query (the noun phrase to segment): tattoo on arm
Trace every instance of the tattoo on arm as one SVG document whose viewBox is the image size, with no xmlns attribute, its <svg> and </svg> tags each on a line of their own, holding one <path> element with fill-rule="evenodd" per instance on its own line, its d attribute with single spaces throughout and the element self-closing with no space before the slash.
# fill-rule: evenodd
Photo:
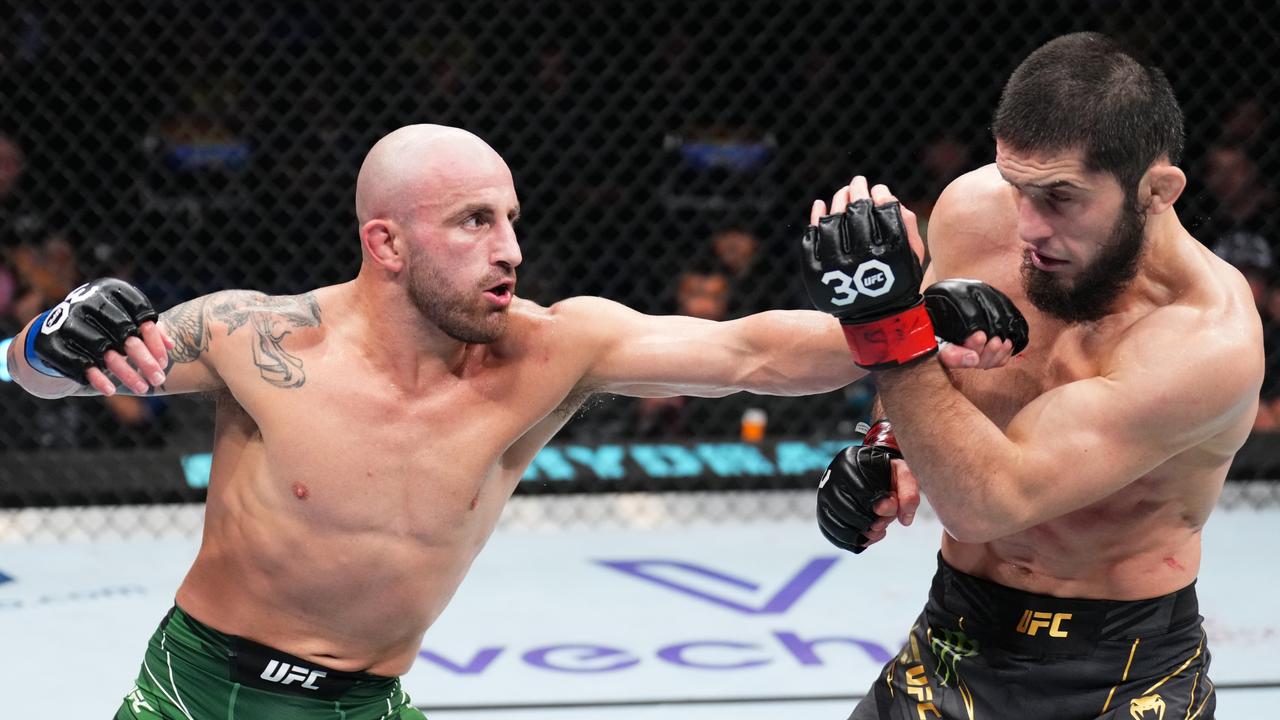
<svg viewBox="0 0 1280 720">
<path fill-rule="evenodd" d="M 301 388 L 306 379 L 302 360 L 284 349 L 282 343 L 294 328 L 320 326 L 320 307 L 311 293 L 289 296 L 272 296 L 250 291 L 225 291 L 193 300 L 178 306 L 163 314 L 162 318 L 176 346 L 170 352 L 170 364 L 192 362 L 208 349 L 212 334 L 211 322 L 226 324 L 228 336 L 247 325 L 258 335 L 252 345 L 252 358 L 263 380 L 280 388 Z"/>
<path fill-rule="evenodd" d="M 292 296 L 269 296 L 260 293 L 236 292 L 213 302 L 209 310 L 211 318 L 227 325 L 229 335 L 245 325 L 250 325 L 258 336 L 252 346 L 253 363 L 259 368 L 260 376 L 270 384 L 283 388 L 301 388 L 306 379 L 302 360 L 283 349 L 282 342 L 296 327 L 318 327 L 321 322 L 319 305 L 310 293 Z"/>
<path fill-rule="evenodd" d="M 176 363 L 188 363 L 196 360 L 207 350 L 210 334 L 205 315 L 205 308 L 208 302 L 209 297 L 200 297 L 172 308 L 161 315 L 161 321 L 168 330 L 175 347 L 169 351 L 169 369 Z"/>
</svg>

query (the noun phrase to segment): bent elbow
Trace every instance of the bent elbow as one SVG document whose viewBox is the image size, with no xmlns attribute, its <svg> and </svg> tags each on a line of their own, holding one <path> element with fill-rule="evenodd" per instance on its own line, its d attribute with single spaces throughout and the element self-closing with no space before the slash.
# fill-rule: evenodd
<svg viewBox="0 0 1280 720">
<path fill-rule="evenodd" d="M 942 524 L 948 535 L 957 542 L 967 544 L 986 544 L 1002 537 L 1005 535 L 989 525 L 980 522 L 964 521 L 949 522 L 944 520 Z"/>
<path fill-rule="evenodd" d="M 980 507 L 959 508 L 951 513 L 938 512 L 939 519 L 945 530 L 956 541 L 968 544 L 985 544 L 1011 535 L 1029 526 L 1024 517 L 1010 508 L 1003 508 L 990 506 Z"/>
</svg>

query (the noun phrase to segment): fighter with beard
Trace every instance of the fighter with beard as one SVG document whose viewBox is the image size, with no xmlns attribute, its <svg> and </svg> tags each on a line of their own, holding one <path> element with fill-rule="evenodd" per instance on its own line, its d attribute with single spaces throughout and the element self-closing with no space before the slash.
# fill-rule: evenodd
<svg viewBox="0 0 1280 720">
<path fill-rule="evenodd" d="M 30 323 L 11 345 L 9 367 L 21 387 L 44 398 L 92 394 L 208 392 L 218 396 L 212 466 L 201 546 L 170 611 L 151 638 L 136 685 L 119 709 L 117 718 L 380 720 L 423 717 L 409 703 L 398 679 L 416 660 L 423 636 L 451 599 L 533 458 L 590 394 L 723 396 L 735 392 L 794 395 L 834 390 L 865 374 L 848 362 L 845 342 L 833 318 L 815 311 L 771 311 L 725 322 L 639 313 L 599 297 L 573 297 L 547 307 L 516 297 L 516 270 L 523 258 L 514 227 L 521 211 L 510 169 L 494 149 L 466 130 L 412 124 L 377 141 L 359 170 L 355 200 L 363 262 L 354 280 L 289 297 L 235 289 L 196 298 L 158 315 L 138 289 L 110 277 L 88 283 Z M 973 336 L 971 326 L 994 332 L 1006 320 L 971 305 L 976 313 L 938 333 L 964 345 L 921 348 L 951 366 L 989 367 L 1008 359 L 999 340 Z M 991 287 L 963 289 L 999 301 Z"/>
<path fill-rule="evenodd" d="M 886 666 L 851 718 L 1207 718 L 1216 705 L 1194 586 L 1201 558 L 1201 535 L 1234 455 L 1251 431 L 1263 369 L 1261 326 L 1244 277 L 1185 231 L 1173 207 L 1187 181 L 1177 165 L 1183 145 L 1183 117 L 1165 76 L 1098 33 L 1080 33 L 1055 39 L 1029 55 L 1007 82 L 994 116 L 995 161 L 952 182 L 931 215 L 926 288 L 939 278 L 977 278 L 1003 290 L 1026 312 L 1030 344 L 1005 367 L 985 373 L 953 372 L 926 361 L 873 369 L 888 422 L 873 427 L 863 445 L 840 454 L 819 489 L 819 524 L 836 544 L 856 550 L 883 537 L 888 517 L 867 525 L 867 512 L 882 491 L 897 490 L 897 515 L 917 484 L 946 528 L 928 601 L 900 654 Z M 818 308 L 837 313 L 822 275 L 886 258 L 898 235 L 915 233 L 914 218 L 893 223 L 895 201 L 887 188 L 857 179 L 826 204 L 815 202 L 806 243 L 806 282 Z M 907 313 L 866 299 L 858 322 L 884 325 Z"/>
</svg>

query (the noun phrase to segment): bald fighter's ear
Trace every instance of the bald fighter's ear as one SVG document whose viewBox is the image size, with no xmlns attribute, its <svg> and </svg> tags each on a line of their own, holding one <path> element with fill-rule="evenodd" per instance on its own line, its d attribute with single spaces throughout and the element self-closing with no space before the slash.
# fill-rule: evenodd
<svg viewBox="0 0 1280 720">
<path fill-rule="evenodd" d="M 1148 215 L 1154 215 L 1159 214 L 1169 209 L 1181 195 L 1187 184 L 1187 180 L 1183 171 L 1175 166 L 1165 163 L 1158 163 L 1149 168 L 1143 179 L 1146 192 L 1141 194 L 1146 195 L 1145 207 Z"/>
<path fill-rule="evenodd" d="M 390 272 L 397 273 L 403 269 L 405 261 L 403 245 L 398 232 L 399 228 L 394 222 L 383 219 L 373 219 L 363 224 L 360 229 L 360 235 L 363 251 L 367 257 Z"/>
</svg>

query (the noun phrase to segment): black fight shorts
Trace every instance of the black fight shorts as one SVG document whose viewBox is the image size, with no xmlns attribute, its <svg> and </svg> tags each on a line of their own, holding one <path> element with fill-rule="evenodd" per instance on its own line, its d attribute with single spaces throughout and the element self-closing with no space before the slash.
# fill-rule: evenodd
<svg viewBox="0 0 1280 720">
<path fill-rule="evenodd" d="M 1137 601 L 1115 601 L 1059 598 L 1019 591 L 957 571 L 940 560 L 925 609 L 917 619 L 901 652 L 887 664 L 849 720 L 991 720 L 995 719 L 1112 720 L 1206 720 L 1214 716 L 1215 696 L 1208 674 L 1210 659 L 1193 584 L 1163 597 Z"/>
</svg>

